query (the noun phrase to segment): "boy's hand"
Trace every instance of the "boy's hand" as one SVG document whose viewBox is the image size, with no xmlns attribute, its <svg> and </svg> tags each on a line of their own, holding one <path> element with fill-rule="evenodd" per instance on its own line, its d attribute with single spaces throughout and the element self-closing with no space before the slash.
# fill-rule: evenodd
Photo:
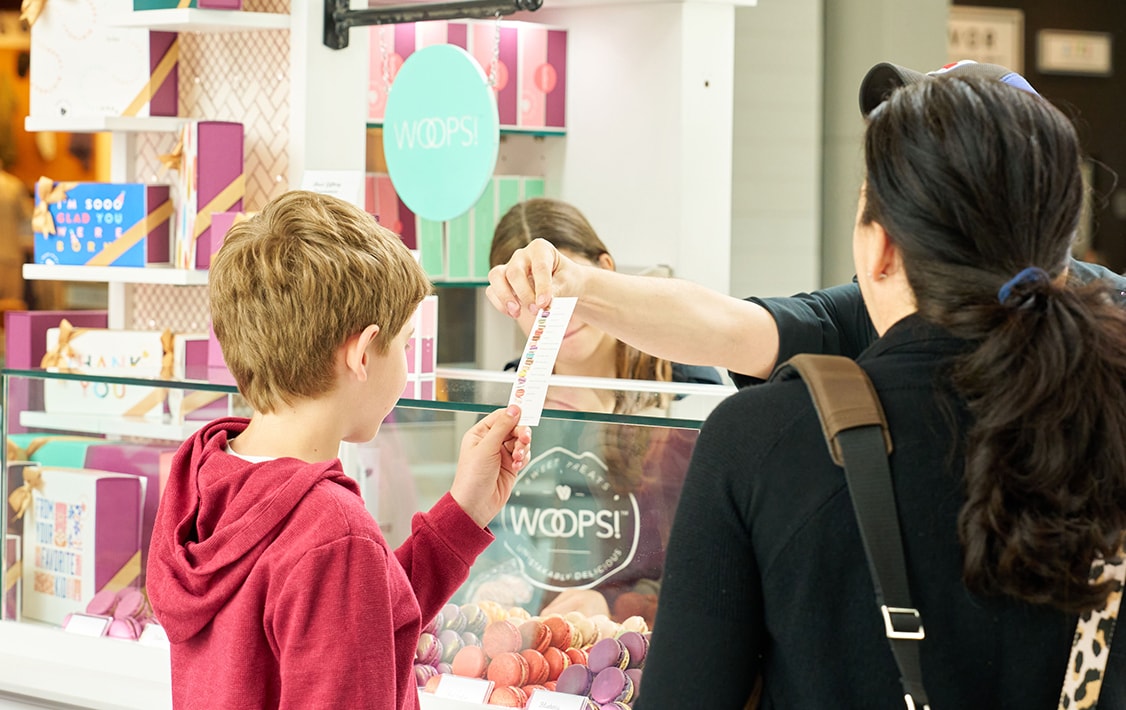
<svg viewBox="0 0 1126 710">
<path fill-rule="evenodd" d="M 563 255 L 549 242 L 541 238 L 534 240 L 527 246 L 515 251 L 507 263 L 493 267 L 488 274 L 490 283 L 485 292 L 491 303 L 501 312 L 513 317 L 519 316 L 522 309 L 535 312 L 549 305 L 553 296 L 581 296 L 583 268 Z"/>
<path fill-rule="evenodd" d="M 529 427 L 517 427 L 521 414 L 519 406 L 511 405 L 506 408 L 492 412 L 474 426 L 463 436 L 454 480 L 450 490 L 451 495 L 466 513 L 482 528 L 486 527 L 508 500 L 518 473 L 527 462 L 531 435 Z"/>
</svg>

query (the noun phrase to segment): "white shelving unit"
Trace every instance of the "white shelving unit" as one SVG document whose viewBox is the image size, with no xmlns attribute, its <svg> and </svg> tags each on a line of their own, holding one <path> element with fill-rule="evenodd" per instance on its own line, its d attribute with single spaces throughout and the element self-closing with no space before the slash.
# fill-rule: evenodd
<svg viewBox="0 0 1126 710">
<path fill-rule="evenodd" d="M 118 417 L 112 418 L 83 414 L 68 414 L 33 411 L 20 412 L 20 424 L 28 428 L 75 432 L 113 437 L 123 437 L 153 439 L 180 442 L 190 437 L 204 425 L 206 421 L 173 421 L 170 415 L 165 415 L 161 418 L 129 417 Z"/>
<path fill-rule="evenodd" d="M 267 30 L 289 29 L 291 25 L 290 16 L 276 13 L 190 8 L 172 8 L 131 12 L 111 19 L 110 24 L 122 27 L 141 28 L 157 31 L 189 32 L 198 33 L 221 32 L 225 33 Z"/>
<path fill-rule="evenodd" d="M 167 133 L 179 131 L 185 119 L 178 117 L 158 116 L 144 117 L 108 116 L 34 117 L 26 116 L 24 129 L 29 132 L 50 131 L 77 133 L 117 132 L 124 133 L 152 132 Z"/>
<path fill-rule="evenodd" d="M 208 284 L 208 272 L 204 270 L 191 270 L 157 266 L 150 266 L 141 268 L 121 267 L 99 267 L 64 265 L 27 264 L 23 266 L 24 278 L 30 280 L 52 280 L 86 282 L 133 284 L 191 285 L 200 286 Z"/>
</svg>

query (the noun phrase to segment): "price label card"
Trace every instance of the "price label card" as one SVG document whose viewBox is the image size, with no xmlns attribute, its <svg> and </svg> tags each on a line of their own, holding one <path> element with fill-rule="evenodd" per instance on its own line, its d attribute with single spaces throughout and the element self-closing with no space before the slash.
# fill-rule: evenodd
<svg viewBox="0 0 1126 710">
<path fill-rule="evenodd" d="M 99 637 L 105 636 L 113 617 L 91 615 L 79 613 L 74 613 L 67 616 L 63 624 L 63 629 L 67 632 L 82 636 Z"/>
<path fill-rule="evenodd" d="M 549 379 L 575 307 L 577 299 L 573 297 L 555 297 L 548 308 L 541 309 L 533 323 L 531 331 L 517 366 L 517 375 L 508 403 L 520 405 L 522 411 L 520 425 L 534 426 L 539 423 L 546 398 Z"/>
<path fill-rule="evenodd" d="M 584 710 L 588 706 L 586 697 L 544 690 L 535 690 L 530 697 L 526 710 Z"/>
<path fill-rule="evenodd" d="M 161 625 L 154 623 L 148 623 L 144 627 L 138 641 L 142 645 L 161 648 L 170 648 L 170 643 L 165 631 Z"/>
<path fill-rule="evenodd" d="M 364 174 L 358 171 L 332 171 L 308 170 L 304 172 L 301 189 L 336 197 L 364 209 Z"/>
<path fill-rule="evenodd" d="M 493 690 L 494 682 L 489 680 L 474 678 L 468 678 L 445 673 L 440 676 L 434 695 L 438 697 L 475 703 L 484 704 Z"/>
</svg>

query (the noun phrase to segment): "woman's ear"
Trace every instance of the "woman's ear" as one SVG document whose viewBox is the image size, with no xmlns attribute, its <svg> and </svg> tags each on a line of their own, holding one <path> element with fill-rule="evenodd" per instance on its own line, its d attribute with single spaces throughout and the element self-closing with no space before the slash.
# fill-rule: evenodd
<svg viewBox="0 0 1126 710">
<path fill-rule="evenodd" d="M 599 255 L 596 263 L 601 268 L 606 270 L 615 271 L 616 269 L 615 263 L 612 257 L 609 253 L 604 252 Z"/>
<path fill-rule="evenodd" d="M 367 381 L 368 349 L 380 331 L 380 326 L 372 324 L 367 326 L 359 333 L 348 338 L 342 347 L 345 368 L 360 381 Z"/>
</svg>

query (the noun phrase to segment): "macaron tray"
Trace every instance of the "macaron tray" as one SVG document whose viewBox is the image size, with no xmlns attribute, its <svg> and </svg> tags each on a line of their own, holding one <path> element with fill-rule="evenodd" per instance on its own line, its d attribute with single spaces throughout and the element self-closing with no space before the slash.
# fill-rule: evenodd
<svg viewBox="0 0 1126 710">
<path fill-rule="evenodd" d="M 533 616 L 520 607 L 506 609 L 495 603 L 485 601 L 460 605 L 447 604 L 420 636 L 415 659 L 415 675 L 423 696 L 436 691 L 443 674 L 488 680 L 494 684 L 486 702 L 492 707 L 526 708 L 537 690 L 568 694 L 585 699 L 575 705 L 586 710 L 629 710 L 640 693 L 642 672 L 649 642 L 649 627 L 641 616 L 628 617 L 620 624 L 603 615 L 588 617 L 577 611 L 563 615 Z M 423 697 L 423 710 L 429 706 Z"/>
</svg>

